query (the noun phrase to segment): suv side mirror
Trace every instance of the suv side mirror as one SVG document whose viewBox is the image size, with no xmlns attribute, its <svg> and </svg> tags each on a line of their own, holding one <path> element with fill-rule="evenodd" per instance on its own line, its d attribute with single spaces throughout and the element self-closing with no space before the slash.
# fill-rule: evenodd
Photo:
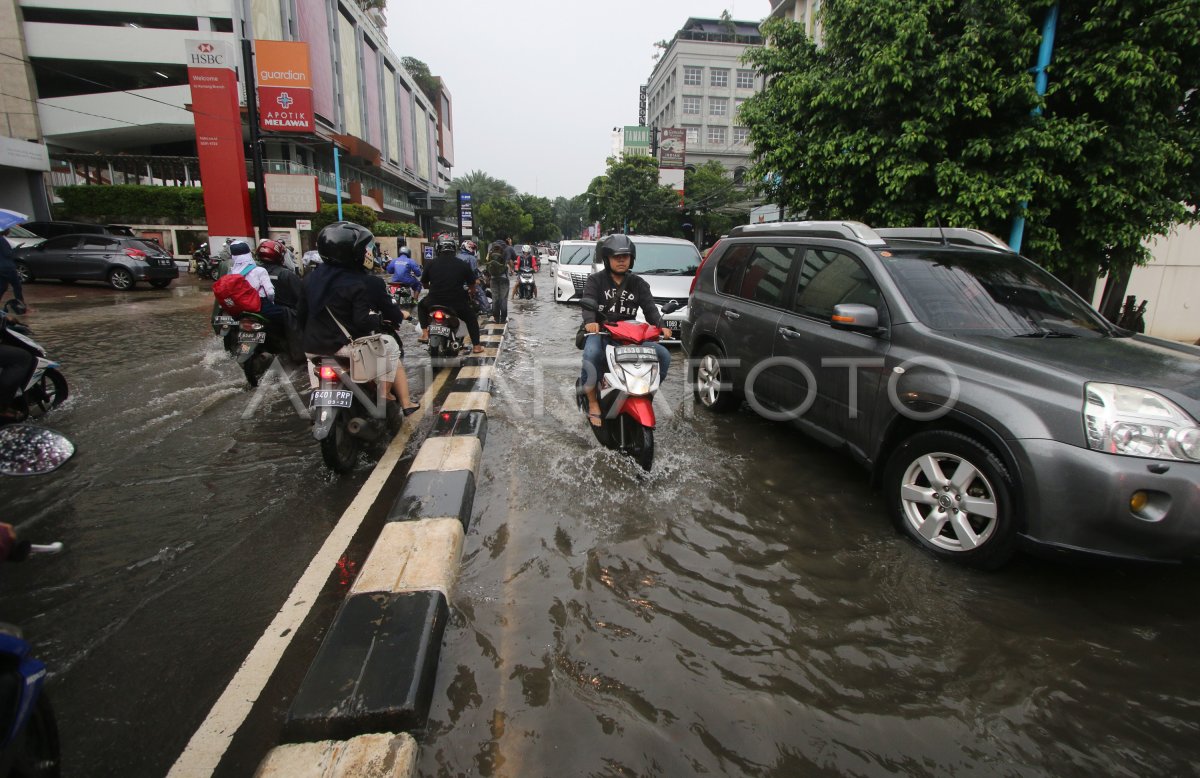
<svg viewBox="0 0 1200 778">
<path fill-rule="evenodd" d="M 859 303 L 836 304 L 831 319 L 831 325 L 835 329 L 875 334 L 879 333 L 879 317 L 878 312 L 874 307 Z"/>
</svg>

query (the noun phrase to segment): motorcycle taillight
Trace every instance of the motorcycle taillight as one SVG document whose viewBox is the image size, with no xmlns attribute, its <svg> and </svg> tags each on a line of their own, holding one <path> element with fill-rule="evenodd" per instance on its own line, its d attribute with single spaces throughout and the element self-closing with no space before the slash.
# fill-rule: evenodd
<svg viewBox="0 0 1200 778">
<path fill-rule="evenodd" d="M 444 312 L 439 310 L 433 313 L 433 318 L 441 322 L 445 317 Z"/>
<path fill-rule="evenodd" d="M 250 332 L 262 329 L 263 325 L 251 319 L 242 319 L 240 322 L 240 328 L 241 330 Z"/>
<path fill-rule="evenodd" d="M 338 380 L 338 375 L 336 369 L 330 366 L 321 366 L 318 370 L 318 375 L 321 380 L 326 381 L 334 381 Z"/>
</svg>

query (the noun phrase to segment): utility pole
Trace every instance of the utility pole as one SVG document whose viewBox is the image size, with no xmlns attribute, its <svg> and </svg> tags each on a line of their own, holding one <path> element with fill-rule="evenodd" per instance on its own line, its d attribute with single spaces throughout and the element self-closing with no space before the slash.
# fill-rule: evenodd
<svg viewBox="0 0 1200 778">
<path fill-rule="evenodd" d="M 269 232 L 260 141 L 258 109 L 256 97 L 256 82 L 251 39 L 242 38 L 241 42 L 244 85 L 248 112 L 249 131 L 252 154 L 252 175 L 255 186 L 255 219 L 258 225 L 260 239 L 269 238 Z"/>
</svg>

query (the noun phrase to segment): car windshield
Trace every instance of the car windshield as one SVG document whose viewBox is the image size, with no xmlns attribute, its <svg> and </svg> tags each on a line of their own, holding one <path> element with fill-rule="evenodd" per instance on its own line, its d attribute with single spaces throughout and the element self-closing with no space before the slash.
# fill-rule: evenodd
<svg viewBox="0 0 1200 778">
<path fill-rule="evenodd" d="M 640 275 L 652 274 L 662 275 L 694 276 L 699 266 L 701 258 L 697 249 L 691 244 L 669 244 L 636 242 L 637 250 L 635 262 L 635 272 Z"/>
<path fill-rule="evenodd" d="M 10 235 L 12 237 L 25 239 L 28 238 L 38 238 L 39 236 L 32 232 L 18 225 L 9 227 Z"/>
<path fill-rule="evenodd" d="M 561 264 L 576 265 L 580 265 L 591 264 L 595 248 L 595 245 L 591 243 L 586 244 L 567 246 L 562 247 L 561 252 L 558 259 Z"/>
<path fill-rule="evenodd" d="M 1035 338 L 1066 337 L 1107 337 L 1116 334 L 1113 328 L 1096 312 L 1077 298 L 1069 288 L 1034 263 L 1012 254 L 983 254 L 979 252 L 939 252 L 927 255 L 896 251 L 881 252 L 882 261 L 920 320 L 933 329 L 955 333 Z"/>
</svg>

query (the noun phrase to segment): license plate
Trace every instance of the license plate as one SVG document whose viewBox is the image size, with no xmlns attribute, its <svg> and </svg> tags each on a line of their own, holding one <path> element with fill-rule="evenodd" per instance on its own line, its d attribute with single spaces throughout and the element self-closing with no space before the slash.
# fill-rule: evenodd
<svg viewBox="0 0 1200 778">
<path fill-rule="evenodd" d="M 657 351 L 652 348 L 632 346 L 633 347 L 621 347 L 616 350 L 616 361 L 619 363 L 657 361 Z"/>
<path fill-rule="evenodd" d="M 310 403 L 310 407 L 338 407 L 347 408 L 351 407 L 352 401 L 352 392 L 348 390 L 323 390 L 320 389 L 312 391 Z"/>
<path fill-rule="evenodd" d="M 265 343 L 266 336 L 266 332 L 247 332 L 243 331 L 238 333 L 238 342 L 243 344 L 250 343 Z"/>
<path fill-rule="evenodd" d="M 221 315 L 214 318 L 214 325 L 231 325 L 235 322 L 235 318 L 225 315 Z"/>
<path fill-rule="evenodd" d="M 681 328 L 684 323 L 680 320 L 665 320 L 665 326 L 673 330 L 677 330 Z"/>
<path fill-rule="evenodd" d="M 449 337 L 451 334 L 450 328 L 443 325 L 431 325 L 429 330 L 431 336 L 436 335 L 445 337 Z"/>
</svg>

